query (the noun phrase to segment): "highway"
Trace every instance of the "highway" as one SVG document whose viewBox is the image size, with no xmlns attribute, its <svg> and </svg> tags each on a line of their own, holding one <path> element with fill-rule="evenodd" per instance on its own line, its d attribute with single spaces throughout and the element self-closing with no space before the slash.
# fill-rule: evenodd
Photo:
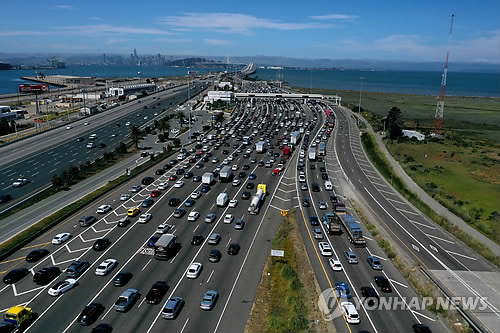
<svg viewBox="0 0 500 333">
<path fill-rule="evenodd" d="M 65 126 L 10 144 L 0 147 L 0 164 L 3 168 L 0 172 L 0 193 L 9 193 L 14 199 L 0 206 L 0 212 L 7 209 L 23 199 L 50 185 L 52 177 L 71 166 L 77 166 L 88 161 L 92 161 L 101 156 L 104 152 L 114 150 L 121 141 L 128 141 L 127 136 L 132 126 L 139 127 L 165 112 L 172 110 L 178 103 L 182 103 L 188 99 L 187 86 L 170 90 L 148 96 L 148 97 L 119 106 L 93 116 L 85 118 L 70 124 L 72 128 L 67 130 Z M 106 148 L 99 148 L 87 149 L 86 146 L 89 142 L 89 135 L 96 133 L 98 138 L 94 141 L 97 147 L 101 142 L 105 144 Z M 192 97 L 207 86 L 204 82 L 193 83 L 189 90 Z M 11 185 L 20 175 L 29 179 L 31 183 L 15 188 Z M 83 142 L 77 142 L 77 137 L 83 137 Z"/>
</svg>

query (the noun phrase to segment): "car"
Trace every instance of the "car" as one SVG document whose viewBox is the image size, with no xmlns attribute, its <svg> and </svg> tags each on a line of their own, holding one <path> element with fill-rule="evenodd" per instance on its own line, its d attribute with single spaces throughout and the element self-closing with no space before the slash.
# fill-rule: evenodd
<svg viewBox="0 0 500 333">
<path fill-rule="evenodd" d="M 35 273 L 33 277 L 33 282 L 38 285 L 45 285 L 49 283 L 59 276 L 61 273 L 61 271 L 59 267 L 51 266 L 53 267 L 47 267 L 43 268 Z"/>
<path fill-rule="evenodd" d="M 253 189 L 255 186 L 255 184 L 251 182 L 249 182 L 248 184 L 247 182 L 246 189 Z"/>
<path fill-rule="evenodd" d="M 135 303 L 140 297 L 140 294 L 137 289 L 130 288 L 122 292 L 117 301 L 115 302 L 114 307 L 117 312 L 127 312 Z"/>
<path fill-rule="evenodd" d="M 97 145 L 93 142 L 89 142 L 86 146 L 87 149 L 92 149 L 97 147 Z"/>
<path fill-rule="evenodd" d="M 381 291 L 389 293 L 392 292 L 392 287 L 388 279 L 384 276 L 375 276 L 374 279 L 375 282 L 380 289 Z"/>
<path fill-rule="evenodd" d="M 83 142 L 85 140 L 84 137 L 78 137 L 76 141 L 79 142 Z"/>
<path fill-rule="evenodd" d="M 162 175 L 166 172 L 165 171 L 163 168 L 159 168 L 161 169 L 157 169 L 155 172 L 155 175 Z"/>
<path fill-rule="evenodd" d="M 326 167 L 322 166 L 321 168 L 320 166 L 320 172 L 324 173 L 325 171 L 326 173 Z"/>
<path fill-rule="evenodd" d="M 309 199 L 305 198 L 303 198 L 302 201 L 302 206 L 305 207 L 310 207 L 310 203 Z"/>
<path fill-rule="evenodd" d="M 21 187 L 29 183 L 30 182 L 27 178 L 23 177 L 19 177 L 16 181 L 13 182 L 12 186 L 15 187 Z"/>
<path fill-rule="evenodd" d="M 200 169 L 204 167 L 204 164 L 200 162 L 196 164 L 195 167 L 195 168 Z"/>
<path fill-rule="evenodd" d="M 220 234 L 216 233 L 212 233 L 208 239 L 208 244 L 213 245 L 217 245 L 221 241 L 221 237 Z"/>
<path fill-rule="evenodd" d="M 186 273 L 186 277 L 190 279 L 194 279 L 198 278 L 203 268 L 203 266 L 202 264 L 197 262 L 193 262 L 189 267 Z"/>
<path fill-rule="evenodd" d="M 343 269 L 341 262 L 336 258 L 330 258 L 329 260 L 329 264 L 332 270 L 335 271 L 342 271 Z"/>
<path fill-rule="evenodd" d="M 301 189 L 302 191 L 306 191 L 308 190 L 308 186 L 307 183 L 302 183 L 301 185 Z"/>
<path fill-rule="evenodd" d="M 358 259 L 356 254 L 352 251 L 344 251 L 344 256 L 348 263 L 351 264 L 356 264 L 358 263 Z"/>
<path fill-rule="evenodd" d="M 107 204 L 103 204 L 105 205 L 100 205 L 97 209 L 96 213 L 100 214 L 104 214 L 111 210 L 111 206 Z"/>
<path fill-rule="evenodd" d="M 247 164 L 243 165 L 242 169 L 245 170 L 249 170 L 250 168 L 251 167 Z"/>
<path fill-rule="evenodd" d="M 146 302 L 149 304 L 159 304 L 167 292 L 169 288 L 167 282 L 163 281 L 156 281 L 152 286 L 146 295 Z"/>
<path fill-rule="evenodd" d="M 203 184 L 200 190 L 202 193 L 206 193 L 210 191 L 211 187 L 209 185 L 205 184 Z"/>
<path fill-rule="evenodd" d="M 250 192 L 246 191 L 245 191 L 243 192 L 242 193 L 241 197 L 243 200 L 247 200 L 250 199 L 251 195 Z"/>
<path fill-rule="evenodd" d="M 235 223 L 234 228 L 237 230 L 242 230 L 244 228 L 245 224 L 244 220 L 242 219 L 237 219 Z"/>
<path fill-rule="evenodd" d="M 74 279 L 67 279 L 63 281 L 60 281 L 55 284 L 48 290 L 48 294 L 52 296 L 58 296 L 77 286 L 78 285 L 78 281 Z"/>
<path fill-rule="evenodd" d="M 192 172 L 188 171 L 184 173 L 184 177 L 185 179 L 189 179 L 193 178 L 194 174 Z"/>
<path fill-rule="evenodd" d="M 319 184 L 315 183 L 312 183 L 311 186 L 311 190 L 314 192 L 320 192 L 320 188 Z"/>
<path fill-rule="evenodd" d="M 219 262 L 221 258 L 221 252 L 217 249 L 212 249 L 210 252 L 208 260 L 213 263 Z"/>
<path fill-rule="evenodd" d="M 129 217 L 127 216 L 125 216 L 121 218 L 120 219 L 118 222 L 118 227 L 126 227 L 131 221 Z"/>
<path fill-rule="evenodd" d="M 299 175 L 299 182 L 302 183 L 306 182 L 306 178 L 305 175 Z"/>
<path fill-rule="evenodd" d="M 178 218 L 179 218 L 183 217 L 186 213 L 186 211 L 182 208 L 177 208 L 174 212 L 173 217 Z"/>
<path fill-rule="evenodd" d="M 26 257 L 25 260 L 28 262 L 33 263 L 38 261 L 50 253 L 49 250 L 45 249 L 34 249 L 36 250 L 32 250 Z"/>
<path fill-rule="evenodd" d="M 175 175 L 170 175 L 169 180 L 169 181 L 173 181 L 177 180 L 177 176 Z"/>
<path fill-rule="evenodd" d="M 152 206 L 154 202 L 154 200 L 150 198 L 146 198 L 148 199 L 143 200 L 141 204 L 141 208 L 142 207 L 146 208 Z"/>
<path fill-rule="evenodd" d="M 131 195 L 129 194 L 122 194 L 120 197 L 120 201 L 126 201 L 130 199 L 131 197 Z"/>
<path fill-rule="evenodd" d="M 195 245 L 198 246 L 202 244 L 204 240 L 204 238 L 203 236 L 198 234 L 199 235 L 194 235 L 191 242 L 191 245 Z"/>
<path fill-rule="evenodd" d="M 111 272 L 118 263 L 116 259 L 105 259 L 95 270 L 95 274 L 98 276 L 104 276 Z"/>
<path fill-rule="evenodd" d="M 168 188 L 169 184 L 166 182 L 161 182 L 158 186 L 158 190 L 166 190 Z"/>
<path fill-rule="evenodd" d="M 6 274 L 5 274 L 3 278 L 3 282 L 6 284 L 13 284 L 19 281 L 23 278 L 28 275 L 30 271 L 28 269 L 24 268 L 17 268 L 11 270 Z"/>
<path fill-rule="evenodd" d="M 341 282 L 336 282 L 336 289 L 338 292 L 340 297 L 349 299 L 352 297 L 350 292 L 348 284 L 344 282 L 340 281 Z"/>
<path fill-rule="evenodd" d="M 179 188 L 183 187 L 184 185 L 184 181 L 180 180 L 176 182 L 174 186 L 174 187 Z"/>
<path fill-rule="evenodd" d="M 156 233 L 160 234 L 164 234 L 168 232 L 172 227 L 172 225 L 165 223 L 159 224 L 156 230 Z"/>
<path fill-rule="evenodd" d="M 197 198 L 201 197 L 201 193 L 199 191 L 195 191 L 191 193 L 190 198 L 193 199 L 199 199 Z"/>
<path fill-rule="evenodd" d="M 316 165 L 314 164 L 310 164 L 310 170 L 316 170 Z"/>
<path fill-rule="evenodd" d="M 154 234 L 156 235 L 151 236 L 147 243 L 147 247 L 153 248 L 154 247 L 156 243 L 159 239 L 161 235 L 160 235 Z"/>
<path fill-rule="evenodd" d="M 143 186 L 144 184 L 145 186 L 149 185 L 154 182 L 154 178 L 152 177 L 144 177 L 141 182 Z"/>
<path fill-rule="evenodd" d="M 91 333 L 110 333 L 114 330 L 113 329 L 110 325 L 105 323 L 101 323 L 92 329 Z"/>
<path fill-rule="evenodd" d="M 134 217 L 140 213 L 140 209 L 137 207 L 132 207 L 134 208 L 129 208 L 127 211 L 127 216 L 132 217 Z"/>
<path fill-rule="evenodd" d="M 101 142 L 100 144 L 99 142 L 98 148 L 105 148 L 107 145 L 106 144 Z"/>
<path fill-rule="evenodd" d="M 160 196 L 162 192 L 159 190 L 153 190 L 150 195 L 152 197 L 158 197 Z"/>
<path fill-rule="evenodd" d="M 203 310 L 212 310 L 216 303 L 218 298 L 218 294 L 216 291 L 212 290 L 208 290 L 203 297 L 202 302 L 201 300 L 200 308 Z"/>
<path fill-rule="evenodd" d="M 235 208 L 238 204 L 238 200 L 236 199 L 231 199 L 229 202 L 229 207 L 231 208 Z"/>
<path fill-rule="evenodd" d="M 334 203 L 338 203 L 338 198 L 336 196 L 332 195 L 331 197 L 330 195 L 330 199 L 331 203 L 336 204 Z"/>
<path fill-rule="evenodd" d="M 378 304 L 379 296 L 376 291 L 372 287 L 362 286 L 361 289 L 361 295 L 365 298 L 365 302 L 370 306 L 376 305 L 375 304 L 376 301 Z"/>
<path fill-rule="evenodd" d="M 332 256 L 333 254 L 333 252 L 328 242 L 319 242 L 318 245 L 320 252 L 322 256 Z"/>
<path fill-rule="evenodd" d="M 327 173 L 321 173 L 321 176 L 323 180 L 328 180 L 328 178 L 329 178 Z"/>
<path fill-rule="evenodd" d="M 196 201 L 192 199 L 189 199 L 185 201 L 184 206 L 187 207 L 191 207 L 195 205 Z"/>
<path fill-rule="evenodd" d="M 93 216 L 84 216 L 80 218 L 78 224 L 82 227 L 87 227 L 91 225 L 97 221 L 97 218 Z"/>
<path fill-rule="evenodd" d="M 237 255 L 239 253 L 240 249 L 240 245 L 236 243 L 231 243 L 228 248 L 227 253 L 230 255 Z"/>
<path fill-rule="evenodd" d="M 216 214 L 212 213 L 211 213 L 207 214 L 207 215 L 204 220 L 207 223 L 212 223 L 216 218 Z"/>
<path fill-rule="evenodd" d="M 193 212 L 190 212 L 187 219 L 189 220 L 187 221 L 195 221 L 199 218 L 200 214 L 200 213 L 196 211 L 191 211 Z"/>
<path fill-rule="evenodd" d="M 140 185 L 134 185 L 136 186 L 132 186 L 131 190 L 129 191 L 133 193 L 138 193 L 142 188 L 142 186 Z"/>
<path fill-rule="evenodd" d="M 257 163 L 257 159 L 255 158 L 251 158 L 250 161 L 250 163 L 254 164 Z"/>
<path fill-rule="evenodd" d="M 234 179 L 232 182 L 232 186 L 236 186 L 235 187 L 240 185 L 241 183 L 242 182 L 238 179 Z"/>
<path fill-rule="evenodd" d="M 415 324 L 411 326 L 414 333 L 432 333 L 431 329 L 426 325 L 422 324 Z"/>
<path fill-rule="evenodd" d="M 240 168 L 239 167 L 238 165 L 234 165 L 231 167 L 232 171 L 236 171 Z"/>
<path fill-rule="evenodd" d="M 202 179 L 202 177 L 198 175 L 194 176 L 192 178 L 193 183 L 194 182 L 200 182 Z"/>
<path fill-rule="evenodd" d="M 111 243 L 111 241 L 107 238 L 103 238 L 96 240 L 93 245 L 93 249 L 96 251 L 102 251 L 108 247 Z"/>
<path fill-rule="evenodd" d="M 327 203 L 324 201 L 319 201 L 318 204 L 319 209 L 322 210 L 326 210 L 327 208 Z"/>
<path fill-rule="evenodd" d="M 233 222 L 234 218 L 235 217 L 231 214 L 226 214 L 224 218 L 224 222 L 223 220 L 224 223 L 229 224 Z"/>
<path fill-rule="evenodd" d="M 319 224 L 319 220 L 317 216 L 309 216 L 309 221 L 312 226 L 318 226 Z"/>
<path fill-rule="evenodd" d="M 102 304 L 98 303 L 90 303 L 89 305 L 85 306 L 85 307 L 79 315 L 77 319 L 77 323 L 83 326 L 87 326 L 90 325 L 98 319 L 100 315 L 104 312 L 105 307 Z"/>
<path fill-rule="evenodd" d="M 312 231 L 314 235 L 314 238 L 317 239 L 323 239 L 324 237 L 323 233 L 321 229 L 322 228 L 313 228 Z"/>
<path fill-rule="evenodd" d="M 62 233 L 58 234 L 52 239 L 52 244 L 57 245 L 61 244 L 68 240 L 71 236 L 71 234 L 67 232 Z"/>
<path fill-rule="evenodd" d="M 177 198 L 173 197 L 175 198 L 170 198 L 168 204 L 171 208 L 172 207 L 178 206 L 181 202 L 182 201 L 178 198 Z"/>
<path fill-rule="evenodd" d="M 113 285 L 119 287 L 124 286 L 133 277 L 132 273 L 126 271 L 122 271 L 116 275 L 113 280 Z"/>
<path fill-rule="evenodd" d="M 366 260 L 367 260 L 368 263 L 373 270 L 382 270 L 383 268 L 383 267 L 379 259 L 373 256 L 368 256 Z"/>
<path fill-rule="evenodd" d="M 184 305 L 184 300 L 180 297 L 171 297 L 167 302 L 161 313 L 163 319 L 175 319 L 179 314 Z"/>
<path fill-rule="evenodd" d="M 349 324 L 356 324 L 360 323 L 360 320 L 359 315 L 354 305 L 350 302 L 341 302 L 341 310 L 343 313 L 346 320 Z"/>
</svg>

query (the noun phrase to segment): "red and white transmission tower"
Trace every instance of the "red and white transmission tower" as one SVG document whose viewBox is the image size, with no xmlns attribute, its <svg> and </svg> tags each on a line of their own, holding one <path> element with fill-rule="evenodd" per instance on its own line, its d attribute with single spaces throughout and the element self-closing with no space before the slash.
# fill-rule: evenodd
<svg viewBox="0 0 500 333">
<path fill-rule="evenodd" d="M 452 31 L 454 16 L 456 15 L 452 14 L 451 17 L 451 21 L 449 33 L 448 37 L 448 41 L 446 57 L 443 74 L 442 73 L 442 78 L 440 90 L 440 94 L 438 98 L 435 114 L 434 121 L 434 133 L 438 134 L 442 134 L 443 129 L 444 115 L 444 107 L 446 88 L 448 67 L 449 47 Z"/>
</svg>

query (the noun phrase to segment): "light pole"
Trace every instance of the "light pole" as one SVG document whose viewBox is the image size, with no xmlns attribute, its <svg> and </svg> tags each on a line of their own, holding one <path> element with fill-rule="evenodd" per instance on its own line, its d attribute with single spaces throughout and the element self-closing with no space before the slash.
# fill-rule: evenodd
<svg viewBox="0 0 500 333">
<path fill-rule="evenodd" d="M 360 77 L 360 93 L 359 100 L 358 111 L 358 115 L 357 124 L 359 128 L 360 115 L 361 105 L 362 88 L 364 86 L 362 85 L 364 78 L 365 77 Z"/>
</svg>

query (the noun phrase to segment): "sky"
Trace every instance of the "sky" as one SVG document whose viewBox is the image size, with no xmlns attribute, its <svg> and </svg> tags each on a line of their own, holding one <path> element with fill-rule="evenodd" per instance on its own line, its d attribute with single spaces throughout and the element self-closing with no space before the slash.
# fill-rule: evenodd
<svg viewBox="0 0 500 333">
<path fill-rule="evenodd" d="M 452 36 L 449 43 L 450 61 L 493 63 L 500 63 L 500 0 L 467 1 L 463 0 L 403 1 L 399 0 L 369 1 L 352 0 L 304 1 L 205 1 L 190 0 L 176 1 L 127 1 L 96 1 L 92 0 L 78 1 L 3 1 L 0 25 L 0 43 L 2 52 L 51 53 L 99 53 L 128 55 L 136 48 L 139 55 L 147 54 L 211 56 L 253 56 L 257 55 L 320 59 L 364 59 L 422 61 L 443 61 L 447 50 L 451 14 L 455 14 Z"/>
</svg>

